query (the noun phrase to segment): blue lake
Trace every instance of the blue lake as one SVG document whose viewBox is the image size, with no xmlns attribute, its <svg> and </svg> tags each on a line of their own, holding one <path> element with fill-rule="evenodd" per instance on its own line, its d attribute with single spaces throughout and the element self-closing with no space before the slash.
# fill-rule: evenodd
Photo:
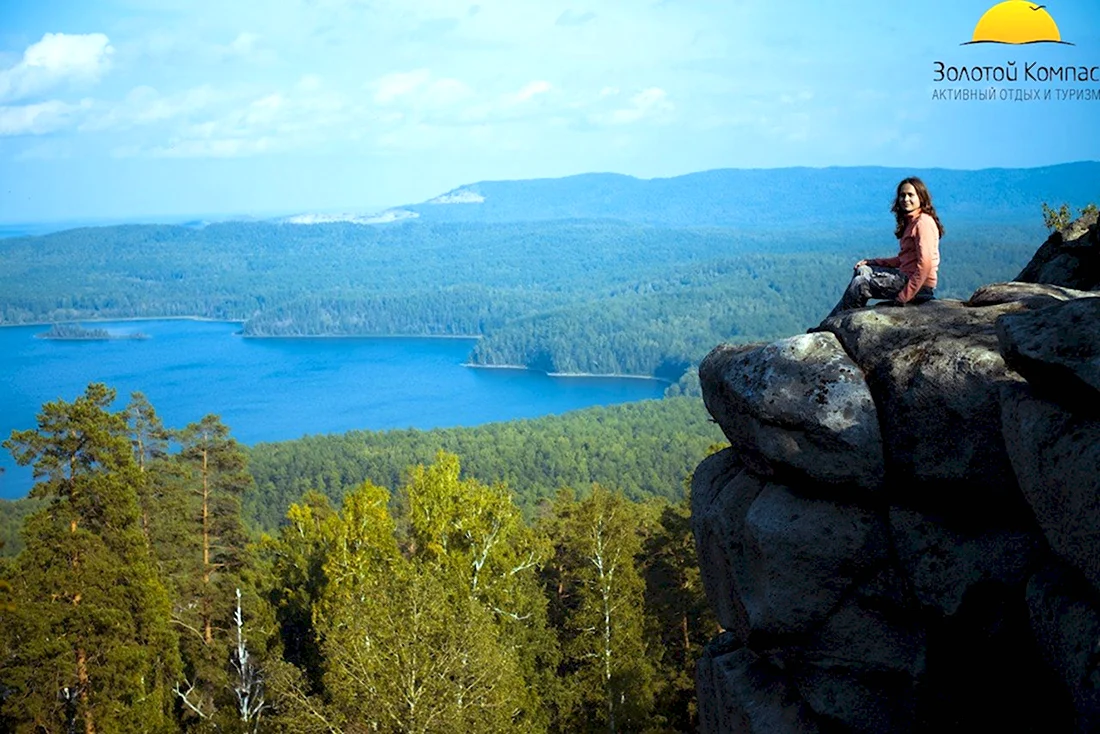
<svg viewBox="0 0 1100 734">
<path fill-rule="evenodd" d="M 235 335 L 239 324 L 182 320 L 94 322 L 85 326 L 104 328 L 116 335 L 138 332 L 151 336 L 147 340 L 61 341 L 34 338 L 48 326 L 0 327 L 0 437 L 6 438 L 12 430 L 35 428 L 35 417 L 44 402 L 78 397 L 90 381 L 104 382 L 118 391 L 117 408 L 122 409 L 132 391 L 143 391 L 168 427 L 179 428 L 212 412 L 220 416 L 238 440 L 246 444 L 294 439 L 308 434 L 339 433 L 355 429 L 375 430 L 464 426 L 560 413 L 575 409 L 661 397 L 666 384 L 656 380 L 598 377 L 553 377 L 524 370 L 471 368 L 462 366 L 474 343 L 468 339 L 399 338 L 316 338 L 246 339 Z M 9 452 L 0 450 L 0 498 L 24 497 L 32 483 L 30 468 L 16 466 Z"/>
</svg>

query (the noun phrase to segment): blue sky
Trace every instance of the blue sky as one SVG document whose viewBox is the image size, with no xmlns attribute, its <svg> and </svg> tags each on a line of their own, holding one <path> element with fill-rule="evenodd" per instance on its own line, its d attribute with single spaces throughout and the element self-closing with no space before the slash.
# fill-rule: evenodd
<svg viewBox="0 0 1100 734">
<path fill-rule="evenodd" d="M 1100 29 L 1095 0 L 1050 0 L 1045 6 L 1071 45 L 962 45 L 994 0 L 927 0 L 923 2 L 747 0 L 612 0 L 574 3 L 555 0 L 110 0 L 104 1 L 2 0 L 0 7 L 0 222 L 171 217 L 373 210 L 428 198 L 477 180 L 552 177 L 607 170 L 651 179 L 713 168 L 854 165 L 963 168 L 1026 167 L 1100 158 L 1100 101 L 1056 100 L 1033 102 L 932 100 L 933 90 L 968 86 L 933 82 L 934 61 L 960 66 L 1004 63 L 1100 66 Z M 1100 82 L 1041 85 L 1100 90 Z"/>
</svg>

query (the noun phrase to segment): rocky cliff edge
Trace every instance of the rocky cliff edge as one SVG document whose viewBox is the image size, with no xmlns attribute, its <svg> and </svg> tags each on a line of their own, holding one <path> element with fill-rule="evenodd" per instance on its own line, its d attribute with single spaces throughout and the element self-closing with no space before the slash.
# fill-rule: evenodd
<svg viewBox="0 0 1100 734">
<path fill-rule="evenodd" d="M 1052 235 L 1014 282 L 985 285 L 967 301 L 938 300 L 917 306 L 861 308 L 827 320 L 823 331 L 752 346 L 719 345 L 699 367 L 705 405 L 731 442 L 731 447 L 707 458 L 696 470 L 692 487 L 692 521 L 706 592 L 724 631 L 706 649 L 696 668 L 701 728 L 710 733 L 1026 731 L 1100 732 L 1100 230 L 1095 213 Z"/>
</svg>

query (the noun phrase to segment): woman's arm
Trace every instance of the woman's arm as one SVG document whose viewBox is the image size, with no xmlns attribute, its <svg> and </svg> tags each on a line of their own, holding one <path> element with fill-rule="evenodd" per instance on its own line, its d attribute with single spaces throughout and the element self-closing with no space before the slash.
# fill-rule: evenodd
<svg viewBox="0 0 1100 734">
<path fill-rule="evenodd" d="M 895 268 L 900 267 L 900 257 L 894 256 L 895 257 L 883 258 L 872 258 L 861 261 L 866 264 L 875 266 L 886 267 L 893 267 Z"/>
</svg>

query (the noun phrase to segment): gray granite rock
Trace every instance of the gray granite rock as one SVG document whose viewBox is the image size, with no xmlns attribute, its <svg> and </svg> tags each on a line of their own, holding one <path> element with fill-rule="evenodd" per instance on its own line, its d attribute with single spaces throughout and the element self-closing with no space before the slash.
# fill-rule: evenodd
<svg viewBox="0 0 1100 734">
<path fill-rule="evenodd" d="M 1008 586 L 1022 587 L 1042 559 L 1042 540 L 1032 531 L 1026 528 L 995 527 L 982 530 L 962 530 L 950 527 L 940 520 L 911 510 L 894 508 L 890 512 L 890 523 L 899 561 L 920 605 L 934 610 L 939 615 L 950 616 L 956 613 L 970 589 L 981 583 L 992 581 Z"/>
<path fill-rule="evenodd" d="M 821 729 L 808 706 L 800 700 L 781 672 L 748 648 L 743 647 L 730 652 L 706 649 L 697 666 L 697 690 L 700 703 L 700 731 L 704 734 L 817 734 Z"/>
<path fill-rule="evenodd" d="M 1079 218 L 1062 230 L 1052 233 L 1021 272 L 1014 280 L 1018 281 L 1053 284 L 1081 290 L 1093 290 L 1100 286 L 1100 227 L 1097 222 L 1097 212 Z"/>
<path fill-rule="evenodd" d="M 857 579 L 885 561 L 886 543 L 883 524 L 875 514 L 857 506 L 801 497 L 782 485 L 768 484 L 752 503 L 745 518 L 744 545 L 746 576 L 737 580 L 752 631 L 773 634 L 798 633 L 824 621 Z"/>
<path fill-rule="evenodd" d="M 1096 411 L 1100 404 L 1100 298 L 1079 298 L 1031 312 L 1005 315 L 997 320 L 996 329 L 1002 353 L 1009 366 L 1024 376 L 1037 392 L 1057 400 L 1072 409 L 1078 406 Z"/>
<path fill-rule="evenodd" d="M 1083 581 L 1078 580 L 1073 573 L 1052 565 L 1035 574 L 1027 584 L 1026 596 L 1036 640 L 1047 663 L 1055 670 L 1073 700 L 1076 717 L 1076 732 L 1083 734 L 1100 731 L 1100 605 L 1096 596 Z"/>
<path fill-rule="evenodd" d="M 1100 420 L 1075 415 L 1057 404 L 1037 398 L 1029 386 L 1017 385 L 1004 388 L 1002 395 L 1003 421 L 1005 440 L 1024 495 L 1052 549 L 1080 572 L 1100 591 Z"/>
<path fill-rule="evenodd" d="M 863 376 L 832 334 L 823 333 L 794 336 L 771 344 L 749 348 L 724 345 L 713 350 L 699 368 L 705 403 L 743 460 L 762 476 L 773 476 L 781 482 L 806 480 L 825 485 L 851 485 L 868 492 L 880 486 L 883 478 L 882 441 L 875 407 Z"/>
<path fill-rule="evenodd" d="M 1017 302 L 972 309 L 957 301 L 938 300 L 917 307 L 865 309 L 847 312 L 823 323 L 840 341 L 863 371 L 879 413 L 890 501 L 940 509 L 961 508 L 960 499 L 973 506 L 999 507 L 1016 493 L 1015 479 L 1003 443 L 1000 426 L 998 385 L 1020 379 L 1005 366 L 993 328 L 997 317 L 1026 310 L 1027 305 Z"/>
<path fill-rule="evenodd" d="M 1011 282 L 988 284 L 978 288 L 966 303 L 969 307 L 977 307 L 1016 302 L 1022 302 L 1034 309 L 1078 298 L 1089 297 L 1100 297 L 1100 292 L 1078 290 L 1050 284 L 1017 282 Z"/>
<path fill-rule="evenodd" d="M 711 607 L 715 611 L 719 624 L 744 643 L 749 633 L 748 617 L 741 599 L 742 594 L 739 580 L 747 576 L 744 548 L 745 517 L 751 504 L 763 489 L 765 483 L 743 468 L 731 449 L 726 449 L 707 458 L 694 472 L 692 486 L 692 526 L 704 589 Z"/>
</svg>

